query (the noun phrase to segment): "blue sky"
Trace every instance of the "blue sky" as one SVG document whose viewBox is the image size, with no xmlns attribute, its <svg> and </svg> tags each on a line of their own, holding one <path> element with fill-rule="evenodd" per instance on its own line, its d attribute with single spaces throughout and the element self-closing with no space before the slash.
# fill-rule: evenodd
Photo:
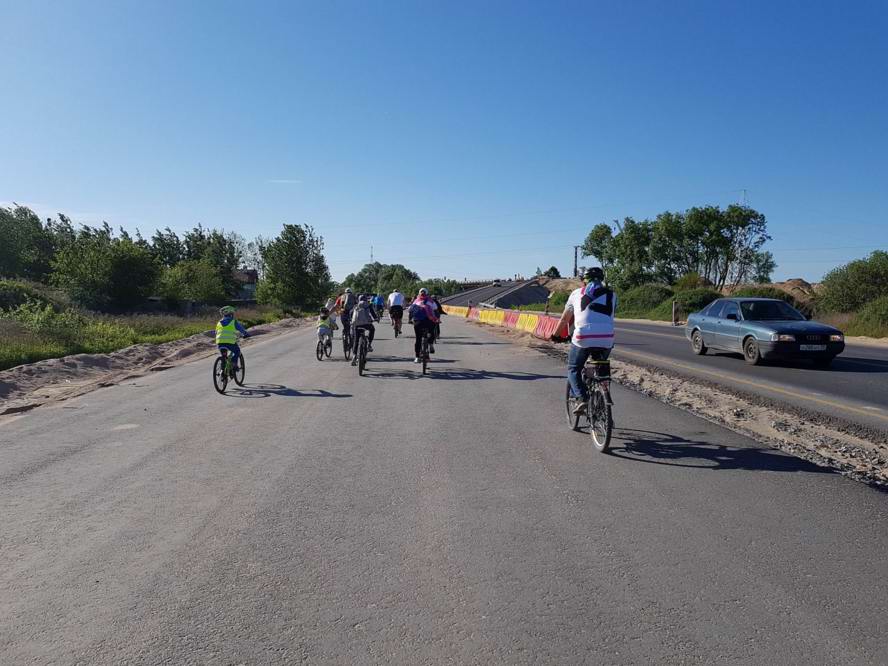
<svg viewBox="0 0 888 666">
<path fill-rule="evenodd" d="M 62 211 L 83 222 L 107 221 L 146 233 L 165 225 L 182 232 L 199 222 L 246 235 L 275 235 L 282 222 L 311 223 L 325 238 L 331 271 L 340 279 L 370 259 L 404 263 L 426 277 L 498 277 L 556 264 L 564 273 L 572 267 L 572 249 L 598 221 L 739 201 L 745 187 L 750 204 L 768 216 L 780 278 L 818 279 L 828 268 L 888 244 L 888 2 L 314 2 L 0 2 L 0 86 L 0 201 L 29 203 L 44 215 Z"/>
</svg>

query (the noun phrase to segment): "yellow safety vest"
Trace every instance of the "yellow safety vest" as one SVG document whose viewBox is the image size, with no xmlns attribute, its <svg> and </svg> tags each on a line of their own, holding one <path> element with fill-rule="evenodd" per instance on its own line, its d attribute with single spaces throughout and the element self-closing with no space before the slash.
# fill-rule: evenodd
<svg viewBox="0 0 888 666">
<path fill-rule="evenodd" d="M 226 325 L 224 325 L 219 321 L 216 326 L 216 344 L 236 344 L 238 339 L 238 332 L 235 323 L 235 319 L 232 318 L 230 322 Z"/>
</svg>

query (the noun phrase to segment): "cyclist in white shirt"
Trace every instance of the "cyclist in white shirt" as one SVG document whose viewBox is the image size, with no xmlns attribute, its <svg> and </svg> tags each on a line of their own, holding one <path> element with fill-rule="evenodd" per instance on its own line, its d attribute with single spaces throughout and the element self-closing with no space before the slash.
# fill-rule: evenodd
<svg viewBox="0 0 888 666">
<path fill-rule="evenodd" d="M 581 413 L 586 409 L 589 397 L 584 382 L 579 379 L 588 358 L 599 361 L 607 361 L 614 343 L 614 317 L 617 301 L 616 296 L 612 290 L 603 284 L 604 274 L 601 268 L 594 267 L 586 270 L 583 277 L 584 287 L 572 291 L 556 330 L 556 335 L 567 325 L 573 322 L 574 330 L 571 339 L 568 363 L 568 378 L 574 398 L 578 400 L 574 413 Z"/>
<path fill-rule="evenodd" d="M 396 321 L 398 330 L 400 330 L 401 322 L 403 315 L 405 299 L 402 293 L 396 288 L 388 297 L 387 302 L 390 316 L 394 324 Z"/>
</svg>

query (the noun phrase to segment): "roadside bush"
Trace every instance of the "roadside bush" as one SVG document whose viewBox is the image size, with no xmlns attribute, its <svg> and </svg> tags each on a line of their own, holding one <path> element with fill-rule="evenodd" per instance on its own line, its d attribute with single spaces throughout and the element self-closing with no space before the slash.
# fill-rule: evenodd
<svg viewBox="0 0 888 666">
<path fill-rule="evenodd" d="M 858 335 L 876 337 L 888 337 L 888 296 L 884 296 L 870 302 L 854 315 L 844 332 L 849 335 Z"/>
<path fill-rule="evenodd" d="M 699 288 L 676 293 L 672 298 L 667 299 L 649 313 L 651 319 L 666 321 L 672 321 L 672 300 L 676 300 L 678 315 L 682 318 L 701 309 L 713 301 L 723 296 L 720 292 L 705 288 Z"/>
<path fill-rule="evenodd" d="M 550 311 L 563 310 L 571 293 L 569 292 L 562 292 L 553 292 L 551 298 L 548 299 Z"/>
<path fill-rule="evenodd" d="M 827 312 L 851 312 L 859 310 L 868 303 L 883 296 L 888 296 L 888 252 L 876 251 L 866 258 L 853 261 L 829 272 L 824 278 L 816 303 L 818 311 Z"/>
<path fill-rule="evenodd" d="M 675 281 L 674 288 L 676 292 L 712 286 L 711 282 L 701 276 L 696 272 L 691 272 L 683 275 Z"/>
<path fill-rule="evenodd" d="M 672 299 L 673 293 L 672 289 L 667 286 L 659 284 L 646 284 L 631 289 L 619 295 L 618 304 L 618 315 L 622 317 L 642 317 L 668 299 Z"/>
<path fill-rule="evenodd" d="M 28 302 L 39 302 L 43 301 L 39 294 L 33 289 L 20 282 L 9 280 L 0 280 L 0 310 L 10 310 L 18 307 Z"/>
</svg>

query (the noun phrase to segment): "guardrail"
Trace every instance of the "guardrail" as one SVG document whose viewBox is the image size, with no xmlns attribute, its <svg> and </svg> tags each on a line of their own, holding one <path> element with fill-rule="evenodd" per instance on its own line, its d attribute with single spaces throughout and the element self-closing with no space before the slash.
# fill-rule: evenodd
<svg viewBox="0 0 888 666">
<path fill-rule="evenodd" d="M 526 332 L 542 339 L 547 339 L 556 333 L 560 318 L 531 312 L 480 307 L 471 307 L 449 306 L 444 304 L 444 311 L 449 315 L 460 316 L 490 325 L 506 327 Z M 565 336 L 567 332 L 561 331 Z"/>
</svg>

